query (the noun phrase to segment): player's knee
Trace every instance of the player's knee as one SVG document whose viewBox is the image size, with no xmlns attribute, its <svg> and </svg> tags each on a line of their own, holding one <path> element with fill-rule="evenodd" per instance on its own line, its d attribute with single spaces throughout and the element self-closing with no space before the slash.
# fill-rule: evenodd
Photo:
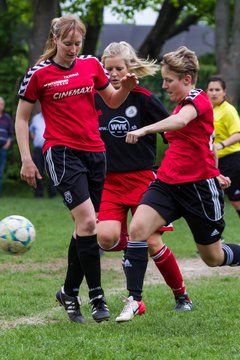
<svg viewBox="0 0 240 360">
<path fill-rule="evenodd" d="M 86 218 L 84 222 L 80 221 L 80 224 L 77 220 L 76 223 L 77 233 L 82 233 L 82 232 L 86 233 L 91 234 L 95 233 L 96 229 L 96 222 L 95 218 L 88 218 L 87 220 Z"/>
<path fill-rule="evenodd" d="M 115 244 L 116 243 L 115 239 L 111 236 L 112 237 L 105 235 L 99 235 L 98 233 L 97 238 L 98 242 L 100 247 L 104 250 L 106 250 L 106 251 L 111 249 Z"/>
<path fill-rule="evenodd" d="M 98 231 L 97 234 L 97 238 L 99 246 L 104 250 L 109 250 L 118 242 L 119 236 L 111 232 L 110 233 Z"/>
<path fill-rule="evenodd" d="M 209 255 L 201 255 L 202 260 L 206 263 L 205 264 L 209 266 L 210 267 L 214 267 L 219 266 L 221 265 L 221 261 L 220 260 L 216 255 L 212 254 L 207 254 Z"/>
<path fill-rule="evenodd" d="M 144 228 L 144 227 L 141 223 L 134 221 L 130 224 L 130 239 L 135 240 L 140 240 L 145 239 Z"/>
</svg>

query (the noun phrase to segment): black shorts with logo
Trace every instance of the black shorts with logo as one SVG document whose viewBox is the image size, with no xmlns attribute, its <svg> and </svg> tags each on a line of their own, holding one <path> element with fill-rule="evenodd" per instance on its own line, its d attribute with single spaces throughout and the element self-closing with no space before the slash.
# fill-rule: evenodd
<svg viewBox="0 0 240 360">
<path fill-rule="evenodd" d="M 221 172 L 224 176 L 228 176 L 231 180 L 231 185 L 229 188 L 225 189 L 225 193 L 228 197 L 230 201 L 240 201 L 240 152 L 235 152 L 235 153 L 228 155 L 225 156 L 219 159 L 219 168 Z"/>
<path fill-rule="evenodd" d="M 106 170 L 106 159 L 105 152 L 87 152 L 74 149 L 63 146 L 55 146 L 48 149 L 44 154 L 47 173 L 52 180 L 54 185 L 63 197 L 65 203 L 70 210 L 74 209 L 77 206 L 82 203 L 90 197 L 96 212 L 100 211 L 99 210 Z"/>
<path fill-rule="evenodd" d="M 199 244 L 206 245 L 213 243 L 219 240 L 224 229 L 225 225 L 223 218 L 224 202 L 223 192 L 216 178 L 215 178 L 189 183 L 177 184 L 168 184 L 163 182 L 158 179 L 152 182 L 142 198 L 141 203 L 149 206 L 156 210 L 166 221 L 167 224 L 182 217 L 184 217 L 189 226 L 194 238 L 195 242 Z"/>
</svg>

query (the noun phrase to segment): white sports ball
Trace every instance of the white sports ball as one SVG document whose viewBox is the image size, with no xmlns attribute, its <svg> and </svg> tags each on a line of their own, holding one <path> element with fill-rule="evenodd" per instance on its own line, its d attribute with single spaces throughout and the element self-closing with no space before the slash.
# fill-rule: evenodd
<svg viewBox="0 0 240 360">
<path fill-rule="evenodd" d="M 32 223 L 26 218 L 22 216 L 16 215 L 13 215 L 6 217 L 0 221 L 0 248 L 5 251 L 14 254 L 18 254 L 27 252 L 31 247 L 35 239 L 36 234 L 35 229 Z"/>
</svg>

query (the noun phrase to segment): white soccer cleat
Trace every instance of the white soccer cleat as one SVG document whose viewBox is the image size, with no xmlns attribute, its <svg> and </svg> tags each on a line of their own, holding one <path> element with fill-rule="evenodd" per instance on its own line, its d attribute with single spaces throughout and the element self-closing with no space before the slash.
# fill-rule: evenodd
<svg viewBox="0 0 240 360">
<path fill-rule="evenodd" d="M 146 307 L 143 301 L 142 300 L 138 301 L 134 300 L 132 296 L 131 296 L 127 298 L 124 298 L 123 302 L 125 303 L 124 307 L 122 311 L 118 317 L 116 318 L 116 322 L 126 322 L 131 320 L 137 315 L 141 315 L 145 313 L 146 309 Z"/>
</svg>

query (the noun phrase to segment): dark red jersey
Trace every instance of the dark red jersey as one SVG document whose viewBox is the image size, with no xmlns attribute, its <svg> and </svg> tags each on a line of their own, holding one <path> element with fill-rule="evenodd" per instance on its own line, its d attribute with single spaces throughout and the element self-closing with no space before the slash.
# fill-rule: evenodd
<svg viewBox="0 0 240 360">
<path fill-rule="evenodd" d="M 156 134 L 148 135 L 139 139 L 138 143 L 134 145 L 125 143 L 125 139 L 127 132 L 131 131 L 156 122 L 165 118 L 169 115 L 167 111 L 159 99 L 151 92 L 144 88 L 137 86 L 132 90 L 123 104 L 117 109 L 111 109 L 104 103 L 99 94 L 95 94 L 96 107 L 99 117 L 99 128 L 102 138 L 105 143 L 107 156 L 107 172 L 124 172 L 140 170 L 147 170 L 152 169 L 155 162 L 156 150 Z"/>
<path fill-rule="evenodd" d="M 97 111 L 95 110 L 94 97 L 94 90 L 101 90 L 108 86 L 109 79 L 97 58 L 88 56 L 82 56 L 74 61 L 71 67 L 67 69 L 55 63 L 51 59 L 44 61 L 30 69 L 26 75 L 20 87 L 19 94 L 20 98 L 33 103 L 39 100 L 41 104 L 43 116 L 45 120 L 46 126 L 44 135 L 45 141 L 43 148 L 43 153 L 50 147 L 58 145 L 62 145 L 79 150 L 97 152 L 105 150 L 104 144 L 100 137 Z"/>
<path fill-rule="evenodd" d="M 213 135 L 214 131 L 213 118 L 213 109 L 210 101 L 205 93 L 200 89 L 193 89 L 183 101 L 179 104 L 177 106 L 173 112 L 173 114 L 178 113 L 182 107 L 190 103 L 194 106 L 197 112 L 197 117 L 180 130 L 165 132 L 165 136 L 169 143 L 169 148 L 166 150 L 165 155 L 157 174 L 157 177 L 161 180 L 167 183 L 172 184 L 192 182 L 212 178 L 218 176 L 220 173 L 216 166 L 216 162 L 213 150 Z"/>
</svg>

